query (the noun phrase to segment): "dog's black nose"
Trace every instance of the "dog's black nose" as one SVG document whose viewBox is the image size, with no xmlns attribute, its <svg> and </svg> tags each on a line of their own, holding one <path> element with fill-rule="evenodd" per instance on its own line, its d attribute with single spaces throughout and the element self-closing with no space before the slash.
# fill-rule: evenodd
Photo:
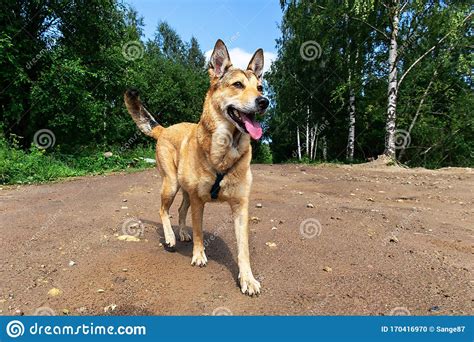
<svg viewBox="0 0 474 342">
<path fill-rule="evenodd" d="M 258 98 L 257 96 L 256 102 L 260 110 L 264 110 L 268 107 L 269 103 L 269 101 L 266 97 L 260 96 Z"/>
</svg>

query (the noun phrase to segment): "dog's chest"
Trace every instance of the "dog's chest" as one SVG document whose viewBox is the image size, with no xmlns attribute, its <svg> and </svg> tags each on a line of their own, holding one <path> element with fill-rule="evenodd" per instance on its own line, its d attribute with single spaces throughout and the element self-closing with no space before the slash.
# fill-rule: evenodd
<svg viewBox="0 0 474 342">
<path fill-rule="evenodd" d="M 200 145 L 194 146 L 197 148 L 203 148 L 203 154 L 190 154 L 191 149 L 189 143 L 185 142 L 181 149 L 181 155 L 184 157 L 180 159 L 178 169 L 178 180 L 183 189 L 190 193 L 197 194 L 203 201 L 212 201 L 211 190 L 217 186 L 216 181 L 218 174 L 224 174 L 218 185 L 220 187 L 217 193 L 217 201 L 224 201 L 229 199 L 243 196 L 250 185 L 251 179 L 251 175 L 249 167 L 250 161 L 250 146 L 249 137 L 241 136 L 237 139 L 226 127 L 222 126 L 213 132 L 208 141 L 208 149 L 206 149 L 206 142 Z"/>
<path fill-rule="evenodd" d="M 249 141 L 247 137 L 242 137 L 240 134 L 236 136 L 232 134 L 224 127 L 220 127 L 213 133 L 210 154 L 210 158 L 212 163 L 218 171 L 224 172 L 232 167 L 242 156 L 248 148 Z"/>
<path fill-rule="evenodd" d="M 201 179 L 198 187 L 199 196 L 206 201 L 216 200 L 219 201 L 226 201 L 232 198 L 238 198 L 246 196 L 251 182 L 251 175 L 249 170 L 248 175 L 243 175 L 242 179 L 235 174 L 232 173 L 226 174 L 221 177 L 217 175 L 210 175 Z M 212 192 L 216 198 L 212 198 Z"/>
</svg>

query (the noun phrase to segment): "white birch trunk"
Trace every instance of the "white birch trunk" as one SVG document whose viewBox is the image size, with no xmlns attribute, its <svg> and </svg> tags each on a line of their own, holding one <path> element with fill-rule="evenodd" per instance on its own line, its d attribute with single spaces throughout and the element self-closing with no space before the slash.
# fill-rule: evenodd
<svg viewBox="0 0 474 342">
<path fill-rule="evenodd" d="M 319 130 L 319 124 L 316 125 L 315 137 L 314 150 L 313 154 L 313 158 L 315 161 L 317 154 L 317 150 L 319 139 L 319 133 L 318 128 Z"/>
<path fill-rule="evenodd" d="M 310 156 L 311 160 L 314 160 L 315 158 L 315 148 L 317 129 L 318 125 L 316 124 L 311 130 L 312 134 L 311 135 L 311 143 Z"/>
<path fill-rule="evenodd" d="M 322 156 L 324 161 L 327 161 L 327 143 L 326 136 L 323 136 L 321 140 L 322 140 Z"/>
<path fill-rule="evenodd" d="M 306 106 L 306 156 L 310 157 L 309 156 L 309 106 Z"/>
<path fill-rule="evenodd" d="M 297 126 L 297 146 L 298 160 L 301 160 L 301 148 L 300 137 L 299 126 Z"/>
<path fill-rule="evenodd" d="M 349 74 L 348 78 L 349 90 L 349 124 L 348 139 L 346 155 L 346 159 L 352 162 L 354 157 L 355 143 L 355 134 L 356 112 L 355 102 L 356 100 L 355 93 L 352 77 L 354 68 L 357 66 L 358 62 L 359 52 L 357 48 L 354 64 L 355 65 L 351 65 L 350 54 L 348 58 L 349 60 Z"/>
<path fill-rule="evenodd" d="M 391 10 L 393 11 L 391 20 L 392 26 L 390 41 L 388 62 L 389 62 L 388 96 L 388 98 L 386 125 L 385 146 L 384 154 L 394 159 L 396 158 L 395 141 L 396 119 L 397 95 L 398 84 L 397 81 L 397 41 L 399 25 L 399 0 L 395 0 Z"/>
<path fill-rule="evenodd" d="M 349 127 L 348 138 L 347 151 L 346 156 L 349 161 L 353 161 L 354 154 L 355 134 L 355 121 L 356 123 L 355 114 L 356 116 L 355 109 L 355 96 L 354 91 L 351 87 L 350 91 L 349 100 Z"/>
<path fill-rule="evenodd" d="M 349 66 L 349 74 L 348 78 L 349 88 L 349 124 L 348 139 L 346 153 L 346 159 L 350 161 L 354 160 L 353 159 L 354 153 L 355 127 L 355 94 L 352 83 L 352 68 L 353 67 Z M 350 63 L 350 57 L 349 59 L 349 65 Z"/>
</svg>

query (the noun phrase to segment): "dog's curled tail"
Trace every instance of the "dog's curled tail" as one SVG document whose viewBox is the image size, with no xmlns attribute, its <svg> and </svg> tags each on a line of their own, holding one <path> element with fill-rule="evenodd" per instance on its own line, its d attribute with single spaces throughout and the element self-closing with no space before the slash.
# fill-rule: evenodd
<svg viewBox="0 0 474 342">
<path fill-rule="evenodd" d="M 129 113 L 141 132 L 148 136 L 155 138 L 157 140 L 162 131 L 164 127 L 160 125 L 146 109 L 143 105 L 139 97 L 138 91 L 134 89 L 128 89 L 124 95 L 124 100 Z"/>
</svg>

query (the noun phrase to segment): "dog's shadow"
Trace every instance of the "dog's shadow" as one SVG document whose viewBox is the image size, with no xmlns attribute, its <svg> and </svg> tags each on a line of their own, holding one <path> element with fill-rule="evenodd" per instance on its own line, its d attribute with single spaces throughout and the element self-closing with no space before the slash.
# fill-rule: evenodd
<svg viewBox="0 0 474 342">
<path fill-rule="evenodd" d="M 233 257 L 233 255 L 227 244 L 220 236 L 204 231 L 203 233 L 203 237 L 206 250 L 206 255 L 208 260 L 212 260 L 226 267 L 232 275 L 235 281 L 238 282 L 238 266 Z M 193 248 L 193 242 L 191 241 L 185 242 L 179 241 L 179 234 L 178 236 L 179 227 L 173 226 L 174 231 L 177 239 L 176 246 L 172 251 L 187 257 L 191 260 Z M 159 236 L 161 244 L 165 245 L 165 242 L 162 224 L 152 221 L 144 219 L 141 219 L 142 222 L 157 228 L 156 230 Z M 187 227 L 188 232 L 192 235 L 192 227 Z"/>
</svg>

